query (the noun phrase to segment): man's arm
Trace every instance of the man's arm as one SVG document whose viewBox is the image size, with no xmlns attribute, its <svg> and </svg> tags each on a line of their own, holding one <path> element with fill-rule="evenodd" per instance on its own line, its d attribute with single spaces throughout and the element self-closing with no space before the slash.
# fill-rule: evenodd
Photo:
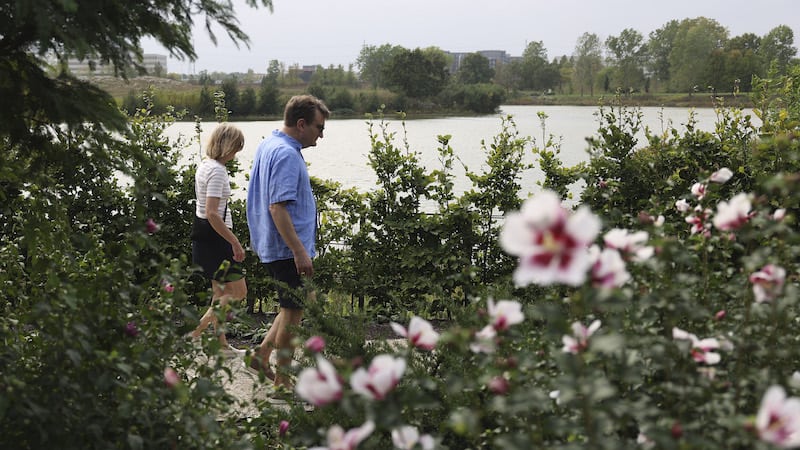
<svg viewBox="0 0 800 450">
<path fill-rule="evenodd" d="M 312 261 L 296 232 L 295 228 L 288 211 L 286 207 L 286 202 L 280 202 L 269 205 L 269 210 L 274 223 L 279 233 L 286 244 L 290 249 L 294 256 L 294 261 L 299 275 L 307 277 L 313 276 L 313 266 Z"/>
</svg>

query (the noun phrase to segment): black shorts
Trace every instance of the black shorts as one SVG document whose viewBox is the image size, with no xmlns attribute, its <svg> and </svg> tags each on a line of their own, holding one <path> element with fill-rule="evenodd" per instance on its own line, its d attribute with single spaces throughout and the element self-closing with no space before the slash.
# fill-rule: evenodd
<svg viewBox="0 0 800 450">
<path fill-rule="evenodd" d="M 206 278 L 220 282 L 231 282 L 244 278 L 243 268 L 242 264 L 233 260 L 233 250 L 231 244 L 217 234 L 215 238 L 200 241 L 192 240 L 192 259 L 193 263 L 201 266 L 203 273 Z"/>
<path fill-rule="evenodd" d="M 293 259 L 286 259 L 270 262 L 264 264 L 269 274 L 276 282 L 276 288 L 278 295 L 278 302 L 282 308 L 293 309 L 303 309 L 303 303 L 304 297 L 302 287 L 303 283 Z"/>
</svg>

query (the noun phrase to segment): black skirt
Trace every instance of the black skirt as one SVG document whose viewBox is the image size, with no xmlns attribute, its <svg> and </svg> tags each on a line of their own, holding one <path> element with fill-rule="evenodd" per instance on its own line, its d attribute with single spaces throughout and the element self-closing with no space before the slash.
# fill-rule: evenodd
<svg viewBox="0 0 800 450">
<path fill-rule="evenodd" d="M 231 244 L 209 226 L 210 232 L 208 232 L 199 239 L 195 237 L 192 240 L 192 259 L 193 263 L 200 266 L 205 277 L 214 280 L 222 282 L 233 281 L 242 278 L 243 274 L 242 265 L 233 260 L 233 250 Z M 196 222 L 205 220 L 196 218 Z"/>
</svg>

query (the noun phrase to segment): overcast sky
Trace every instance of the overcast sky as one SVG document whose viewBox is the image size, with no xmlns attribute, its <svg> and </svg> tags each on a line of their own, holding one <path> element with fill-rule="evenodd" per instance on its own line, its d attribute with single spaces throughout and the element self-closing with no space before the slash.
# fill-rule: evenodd
<svg viewBox="0 0 800 450">
<path fill-rule="evenodd" d="M 636 29 L 645 37 L 671 20 L 702 17 L 713 19 L 728 29 L 730 38 L 750 31 L 761 37 L 778 25 L 789 25 L 794 33 L 794 47 L 800 47 L 800 2 L 793 0 L 490 0 L 483 1 L 465 0 L 273 0 L 274 10 L 248 8 L 242 0 L 233 0 L 242 29 L 250 36 L 250 47 L 237 48 L 221 30 L 217 29 L 218 46 L 214 46 L 203 28 L 196 29 L 194 36 L 198 58 L 194 64 L 170 58 L 168 62 L 168 72 L 197 73 L 201 71 L 244 72 L 251 69 L 263 74 L 270 60 L 277 60 L 289 65 L 348 65 L 355 62 L 363 45 L 397 45 L 410 49 L 433 46 L 452 52 L 472 52 L 482 50 L 505 50 L 512 56 L 520 56 L 529 42 L 542 41 L 549 59 L 573 52 L 577 39 L 585 32 L 595 33 L 603 40 L 628 28 Z M 145 41 L 144 53 L 168 53 L 152 41 Z"/>
</svg>

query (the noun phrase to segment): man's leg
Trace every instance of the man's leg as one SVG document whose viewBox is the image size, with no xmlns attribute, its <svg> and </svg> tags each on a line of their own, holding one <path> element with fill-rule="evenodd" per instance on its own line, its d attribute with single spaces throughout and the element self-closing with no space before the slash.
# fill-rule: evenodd
<svg viewBox="0 0 800 450">
<path fill-rule="evenodd" d="M 275 336 L 278 332 L 279 329 L 283 328 L 283 309 L 282 307 L 270 326 L 264 339 L 256 349 L 253 359 L 257 359 L 256 363 L 251 364 L 251 367 L 255 368 L 262 367 L 268 379 L 274 378 L 274 376 L 269 368 L 269 358 L 275 348 Z"/>
<path fill-rule="evenodd" d="M 303 315 L 303 310 L 299 309 L 281 308 L 279 315 L 283 316 L 283 319 L 277 328 L 274 341 L 274 345 L 278 352 L 278 361 L 275 379 L 274 380 L 275 386 L 281 386 L 292 389 L 292 385 L 287 372 L 290 367 L 294 352 L 293 337 L 291 327 L 299 326 Z M 274 323 L 271 330 L 275 328 Z"/>
</svg>

